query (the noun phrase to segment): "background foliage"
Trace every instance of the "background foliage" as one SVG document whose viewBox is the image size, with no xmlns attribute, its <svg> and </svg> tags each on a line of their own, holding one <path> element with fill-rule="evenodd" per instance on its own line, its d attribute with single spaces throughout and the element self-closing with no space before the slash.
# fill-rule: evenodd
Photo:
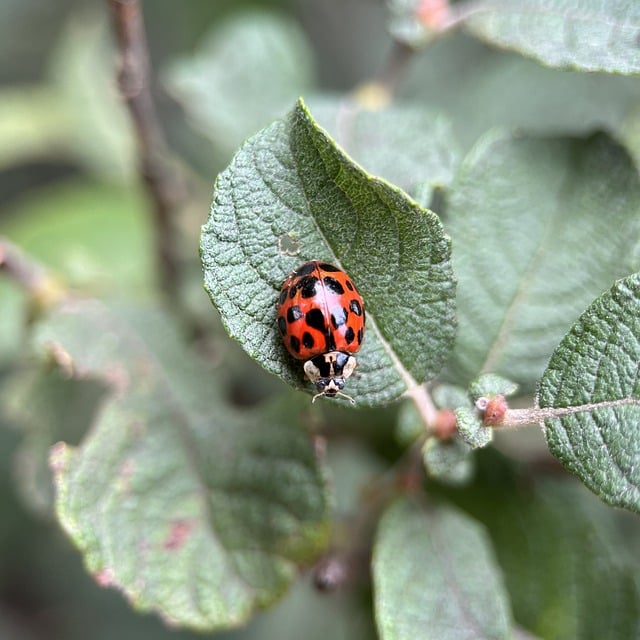
<svg viewBox="0 0 640 640">
<path fill-rule="evenodd" d="M 138 140 L 115 86 L 116 50 L 107 2 L 5 0 L 0 9 L 0 233 L 44 268 L 45 288 L 21 288 L 10 278 L 0 278 L 0 505 L 0 636 L 19 639 L 104 637 L 192 638 L 196 629 L 228 638 L 384 638 L 631 638 L 640 635 L 639 521 L 640 496 L 640 276 L 640 134 L 640 12 L 633 1 L 455 3 L 432 1 L 301 0 L 148 2 L 144 6 L 156 101 L 178 181 L 175 237 L 180 270 L 173 288 L 159 277 L 155 223 L 138 170 Z M 359 372 L 349 388 L 361 405 L 355 411 L 327 401 L 310 405 L 296 364 L 287 359 L 268 319 L 280 282 L 299 261 L 339 258 L 364 292 L 371 318 Z M 471 402 L 503 393 L 514 406 L 536 409 L 545 429 L 493 430 L 482 424 Z M 445 413 L 435 409 L 455 410 L 463 438 L 447 439 Z M 439 375 L 431 407 L 419 383 Z M 203 292 L 198 246 L 205 221 L 201 247 L 206 287 L 218 310 Z M 406 391 L 411 401 L 386 405 Z"/>
</svg>

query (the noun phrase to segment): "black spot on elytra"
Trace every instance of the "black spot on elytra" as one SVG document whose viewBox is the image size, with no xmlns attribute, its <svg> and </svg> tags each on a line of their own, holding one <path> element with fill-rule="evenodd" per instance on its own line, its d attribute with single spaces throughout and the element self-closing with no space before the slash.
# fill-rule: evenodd
<svg viewBox="0 0 640 640">
<path fill-rule="evenodd" d="M 363 312 L 361 305 L 358 300 L 354 299 L 352 299 L 349 304 L 349 307 L 352 312 L 357 316 L 361 316 Z"/>
<path fill-rule="evenodd" d="M 314 339 L 312 335 L 308 332 L 304 332 L 302 338 L 302 343 L 304 347 L 308 349 L 312 349 L 314 345 Z"/>
<path fill-rule="evenodd" d="M 284 304 L 285 301 L 287 297 L 288 291 L 288 289 L 289 288 L 285 287 L 281 290 L 279 298 L 279 303 L 280 305 Z"/>
<path fill-rule="evenodd" d="M 277 320 L 279 329 L 282 335 L 285 335 L 287 328 L 285 318 L 281 316 L 279 316 Z"/>
<path fill-rule="evenodd" d="M 313 298 L 316 294 L 316 285 L 319 279 L 314 276 L 304 276 L 297 285 L 300 291 L 302 298 Z"/>
<path fill-rule="evenodd" d="M 337 328 L 343 325 L 347 322 L 348 312 L 345 308 L 341 306 L 336 306 L 331 311 L 331 321 L 334 328 Z"/>
<path fill-rule="evenodd" d="M 291 336 L 290 339 L 290 346 L 293 352 L 298 353 L 300 352 L 300 339 L 295 336 Z"/>
<path fill-rule="evenodd" d="M 359 328 L 357 334 L 357 341 L 360 346 L 362 344 L 363 336 L 363 332 L 364 334 L 363 328 Z"/>
<path fill-rule="evenodd" d="M 330 264 L 326 263 L 322 263 L 318 266 L 322 271 L 333 272 L 337 272 L 341 271 L 340 269 Z"/>
<path fill-rule="evenodd" d="M 352 327 L 348 327 L 347 331 L 346 331 L 344 336 L 347 343 L 347 344 L 351 344 L 354 340 L 355 339 L 355 335 L 354 331 Z"/>
<path fill-rule="evenodd" d="M 349 290 L 350 291 L 354 291 L 355 289 L 354 285 L 353 284 L 350 280 L 346 280 L 346 286 Z"/>
<path fill-rule="evenodd" d="M 315 267 L 315 263 L 312 261 L 304 264 L 294 271 L 295 276 L 301 277 L 309 274 L 314 271 Z"/>
<path fill-rule="evenodd" d="M 288 309 L 287 314 L 287 322 L 292 323 L 296 321 L 301 318 L 303 314 L 298 305 L 295 305 Z"/>
<path fill-rule="evenodd" d="M 312 309 L 306 313 L 305 320 L 307 325 L 324 333 L 326 331 L 326 327 L 324 315 L 320 309 Z"/>
<path fill-rule="evenodd" d="M 339 281 L 334 278 L 330 276 L 326 276 L 322 279 L 325 285 L 331 292 L 335 294 L 340 295 L 344 294 L 344 289 L 342 285 Z"/>
</svg>

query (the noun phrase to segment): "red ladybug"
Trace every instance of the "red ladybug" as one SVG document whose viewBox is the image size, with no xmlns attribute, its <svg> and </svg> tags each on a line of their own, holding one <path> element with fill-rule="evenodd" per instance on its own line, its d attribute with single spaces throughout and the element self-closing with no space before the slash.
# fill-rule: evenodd
<svg viewBox="0 0 640 640">
<path fill-rule="evenodd" d="M 321 396 L 333 397 L 337 395 L 347 398 L 354 404 L 354 400 L 342 392 L 346 379 L 352 375 L 357 363 L 353 354 L 359 350 L 363 341 L 365 325 L 365 312 L 363 299 L 349 276 L 339 268 L 321 261 L 310 261 L 300 266 L 287 277 L 282 286 L 277 304 L 277 321 L 285 346 L 295 359 L 305 360 L 304 371 L 309 380 L 314 383 L 318 391 L 313 400 Z"/>
</svg>

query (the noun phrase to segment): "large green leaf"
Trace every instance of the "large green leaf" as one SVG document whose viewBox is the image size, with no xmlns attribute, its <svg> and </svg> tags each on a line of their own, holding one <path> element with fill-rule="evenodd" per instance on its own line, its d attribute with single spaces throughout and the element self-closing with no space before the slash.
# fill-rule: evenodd
<svg viewBox="0 0 640 640">
<path fill-rule="evenodd" d="M 513 49 L 551 66 L 575 68 L 585 71 L 604 71 L 614 73 L 635 74 L 640 73 L 640 50 L 638 46 L 638 25 L 640 21 L 640 5 L 634 0 L 577 0 L 570 2 L 563 0 L 484 0 L 475 4 L 465 21 L 466 27 L 475 35 L 494 45 Z"/>
<path fill-rule="evenodd" d="M 229 152 L 237 147 L 245 137 L 255 132 L 284 111 L 296 98 L 310 88 L 314 76 L 310 48 L 300 27 L 287 16 L 261 11 L 250 13 L 243 12 L 219 24 L 211 31 L 194 56 L 174 63 L 165 74 L 168 87 L 181 103 L 200 131 Z"/>
<path fill-rule="evenodd" d="M 640 538 L 640 520 L 631 514 L 606 506 L 578 482 L 566 475 L 535 479 L 530 466 L 517 473 L 505 469 L 507 462 L 490 449 L 481 452 L 477 457 L 479 470 L 474 485 L 454 495 L 455 499 L 487 527 L 510 595 L 515 619 L 521 625 L 545 640 L 599 640 L 603 638 L 640 638 L 640 568 L 636 543 Z"/>
<path fill-rule="evenodd" d="M 478 638 L 494 639 L 511 637 L 508 598 L 485 531 L 480 525 L 452 507 L 425 508 L 409 501 L 402 501 L 391 507 L 381 521 L 374 549 L 373 567 L 376 617 L 381 640 L 452 640 Z"/>
<path fill-rule="evenodd" d="M 541 381 L 538 394 L 538 407 L 556 409 L 559 417 L 545 419 L 545 432 L 551 451 L 565 466 L 578 475 L 587 486 L 608 503 L 640 512 L 640 272 L 618 282 L 587 309 L 555 350 Z"/>
<path fill-rule="evenodd" d="M 299 564 L 309 562 L 326 543 L 327 507 L 322 473 L 307 435 L 295 422 L 295 412 L 290 403 L 283 408 L 276 405 L 241 414 L 223 405 L 221 376 L 211 374 L 190 355 L 171 324 L 156 313 L 132 310 L 109 312 L 97 302 L 68 302 L 36 330 L 36 344 L 47 350 L 68 375 L 102 379 L 113 391 L 87 437 L 76 447 L 61 443 L 52 450 L 51 462 L 56 482 L 58 519 L 84 555 L 86 565 L 100 584 L 118 587 L 137 609 L 155 611 L 173 624 L 204 630 L 234 626 L 246 622 L 256 608 L 268 605 L 280 596 L 296 575 Z"/>
<path fill-rule="evenodd" d="M 71 181 L 36 193 L 21 200 L 18 205 L 8 210 L 6 219 L 0 227 L 0 231 L 27 253 L 45 264 L 68 283 L 75 287 L 102 293 L 115 291 L 139 295 L 149 290 L 153 282 L 151 231 L 143 200 L 140 191 L 134 188 L 79 181 Z"/>
<path fill-rule="evenodd" d="M 451 191 L 448 226 L 455 244 L 454 263 L 459 282 L 459 333 L 455 353 L 455 371 L 468 379 L 483 371 L 499 373 L 531 389 L 542 373 L 551 353 L 580 312 L 615 279 L 629 273 L 640 228 L 640 184 L 637 171 L 625 151 L 603 135 L 582 139 L 530 139 L 492 133 L 481 141 L 464 162 Z"/>
<path fill-rule="evenodd" d="M 280 287 L 287 274 L 306 260 L 321 259 L 341 266 L 349 273 L 364 296 L 367 313 L 367 333 L 359 358 L 359 374 L 349 381 L 349 391 L 360 403 L 375 404 L 391 401 L 437 373 L 450 350 L 455 331 L 454 310 L 455 289 L 450 262 L 450 244 L 436 215 L 420 207 L 399 189 L 369 175 L 342 153 L 300 102 L 286 120 L 278 121 L 249 140 L 240 150 L 229 167 L 217 178 L 211 214 L 202 232 L 201 251 L 206 287 L 227 329 L 262 366 L 300 388 L 305 385 L 300 364 L 287 355 L 275 325 L 275 304 Z"/>
<path fill-rule="evenodd" d="M 82 438 L 92 421 L 105 390 L 105 386 L 92 380 L 72 380 L 60 368 L 48 366 L 30 367 L 15 371 L 1 391 L 0 400 L 6 414 L 21 432 L 22 440 L 15 454 L 15 472 L 16 488 L 27 507 L 38 515 L 49 518 L 53 515 L 54 503 L 54 490 L 49 460 L 50 447 L 60 440 L 75 444 Z"/>
<path fill-rule="evenodd" d="M 599 129 L 619 132 L 624 119 L 640 100 L 640 87 L 635 77 L 598 73 L 583 73 L 549 68 L 511 52 L 491 49 L 458 32 L 437 42 L 414 61 L 400 95 L 447 114 L 456 134 L 465 145 L 469 146 L 491 127 L 512 127 L 531 133 L 545 134 L 584 135 Z"/>
</svg>

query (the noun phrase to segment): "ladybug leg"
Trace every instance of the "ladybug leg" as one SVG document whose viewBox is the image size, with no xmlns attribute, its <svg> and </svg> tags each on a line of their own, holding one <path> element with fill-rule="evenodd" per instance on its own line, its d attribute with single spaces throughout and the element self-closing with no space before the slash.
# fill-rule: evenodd
<svg viewBox="0 0 640 640">
<path fill-rule="evenodd" d="M 353 405 L 355 405 L 355 400 L 350 396 L 341 391 L 336 391 L 333 397 L 338 396 L 346 399 Z M 313 396 L 312 403 L 314 403 L 318 397 L 328 397 L 325 391 L 321 391 Z"/>
</svg>

